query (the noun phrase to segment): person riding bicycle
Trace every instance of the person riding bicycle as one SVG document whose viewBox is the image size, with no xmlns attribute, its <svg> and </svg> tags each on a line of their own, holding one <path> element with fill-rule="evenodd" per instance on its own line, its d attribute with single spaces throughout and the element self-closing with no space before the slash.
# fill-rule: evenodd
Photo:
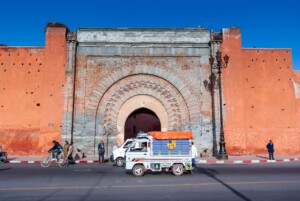
<svg viewBox="0 0 300 201">
<path fill-rule="evenodd" d="M 58 161 L 58 157 L 62 151 L 63 148 L 62 145 L 61 145 L 56 141 L 54 140 L 52 141 L 54 145 L 53 146 L 48 152 L 50 152 L 51 150 L 52 154 L 52 160 L 55 160 L 55 158 L 57 162 Z M 56 152 L 56 157 L 55 155 Z"/>
</svg>

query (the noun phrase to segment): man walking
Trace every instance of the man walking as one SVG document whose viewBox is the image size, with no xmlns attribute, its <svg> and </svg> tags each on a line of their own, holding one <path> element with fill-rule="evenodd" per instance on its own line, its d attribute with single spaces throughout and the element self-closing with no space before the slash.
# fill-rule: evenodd
<svg viewBox="0 0 300 201">
<path fill-rule="evenodd" d="M 99 159 L 99 163 L 104 163 L 104 158 L 105 148 L 103 140 L 100 140 L 100 143 L 98 145 L 98 149 Z"/>
<path fill-rule="evenodd" d="M 273 140 L 270 140 L 266 147 L 267 147 L 269 154 L 269 160 L 274 160 L 274 145 L 272 141 Z"/>
<path fill-rule="evenodd" d="M 192 156 L 192 166 L 195 167 L 196 165 L 196 160 L 195 162 L 197 155 L 197 149 L 194 144 L 194 142 L 191 142 L 191 146 Z"/>
</svg>

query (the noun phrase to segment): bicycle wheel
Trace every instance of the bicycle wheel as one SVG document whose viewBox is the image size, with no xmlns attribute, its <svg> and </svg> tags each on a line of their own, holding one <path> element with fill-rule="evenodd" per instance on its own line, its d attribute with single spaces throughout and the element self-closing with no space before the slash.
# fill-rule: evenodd
<svg viewBox="0 0 300 201">
<path fill-rule="evenodd" d="M 42 158 L 41 162 L 41 166 L 45 168 L 50 166 L 51 162 L 51 158 L 50 155 L 49 156 Z"/>
<path fill-rule="evenodd" d="M 7 161 L 7 157 L 6 152 L 0 152 L 0 163 L 6 163 Z"/>
<path fill-rule="evenodd" d="M 60 155 L 58 159 L 58 166 L 62 168 L 67 167 L 68 163 L 68 159 L 63 156 L 65 155 L 61 154 Z"/>
<path fill-rule="evenodd" d="M 6 155 L 2 155 L 0 158 L 0 163 L 6 163 L 7 161 L 7 156 Z"/>
</svg>

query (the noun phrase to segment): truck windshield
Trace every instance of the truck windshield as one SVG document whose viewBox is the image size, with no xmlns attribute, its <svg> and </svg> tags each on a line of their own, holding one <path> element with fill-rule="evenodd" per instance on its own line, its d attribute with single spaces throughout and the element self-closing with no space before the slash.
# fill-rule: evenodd
<svg viewBox="0 0 300 201">
<path fill-rule="evenodd" d="M 129 141 L 125 142 L 124 146 L 123 147 L 123 148 L 127 148 L 131 145 L 133 141 Z"/>
<path fill-rule="evenodd" d="M 133 152 L 146 152 L 147 150 L 147 141 L 135 141 L 137 142 L 133 142 L 135 143 L 131 145 L 133 146 L 130 146 L 130 151 Z"/>
</svg>

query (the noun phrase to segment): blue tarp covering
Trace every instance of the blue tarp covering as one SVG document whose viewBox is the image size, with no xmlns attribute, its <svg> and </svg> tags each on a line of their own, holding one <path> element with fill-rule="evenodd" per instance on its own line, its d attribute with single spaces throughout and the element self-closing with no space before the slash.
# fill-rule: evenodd
<svg viewBox="0 0 300 201">
<path fill-rule="evenodd" d="M 153 155 L 156 156 L 163 155 L 161 156 L 166 156 L 166 155 L 170 156 L 174 156 L 189 155 L 190 153 L 190 140 L 186 139 L 180 140 L 159 140 L 153 139 L 153 145 L 152 143 L 153 149 Z"/>
</svg>

